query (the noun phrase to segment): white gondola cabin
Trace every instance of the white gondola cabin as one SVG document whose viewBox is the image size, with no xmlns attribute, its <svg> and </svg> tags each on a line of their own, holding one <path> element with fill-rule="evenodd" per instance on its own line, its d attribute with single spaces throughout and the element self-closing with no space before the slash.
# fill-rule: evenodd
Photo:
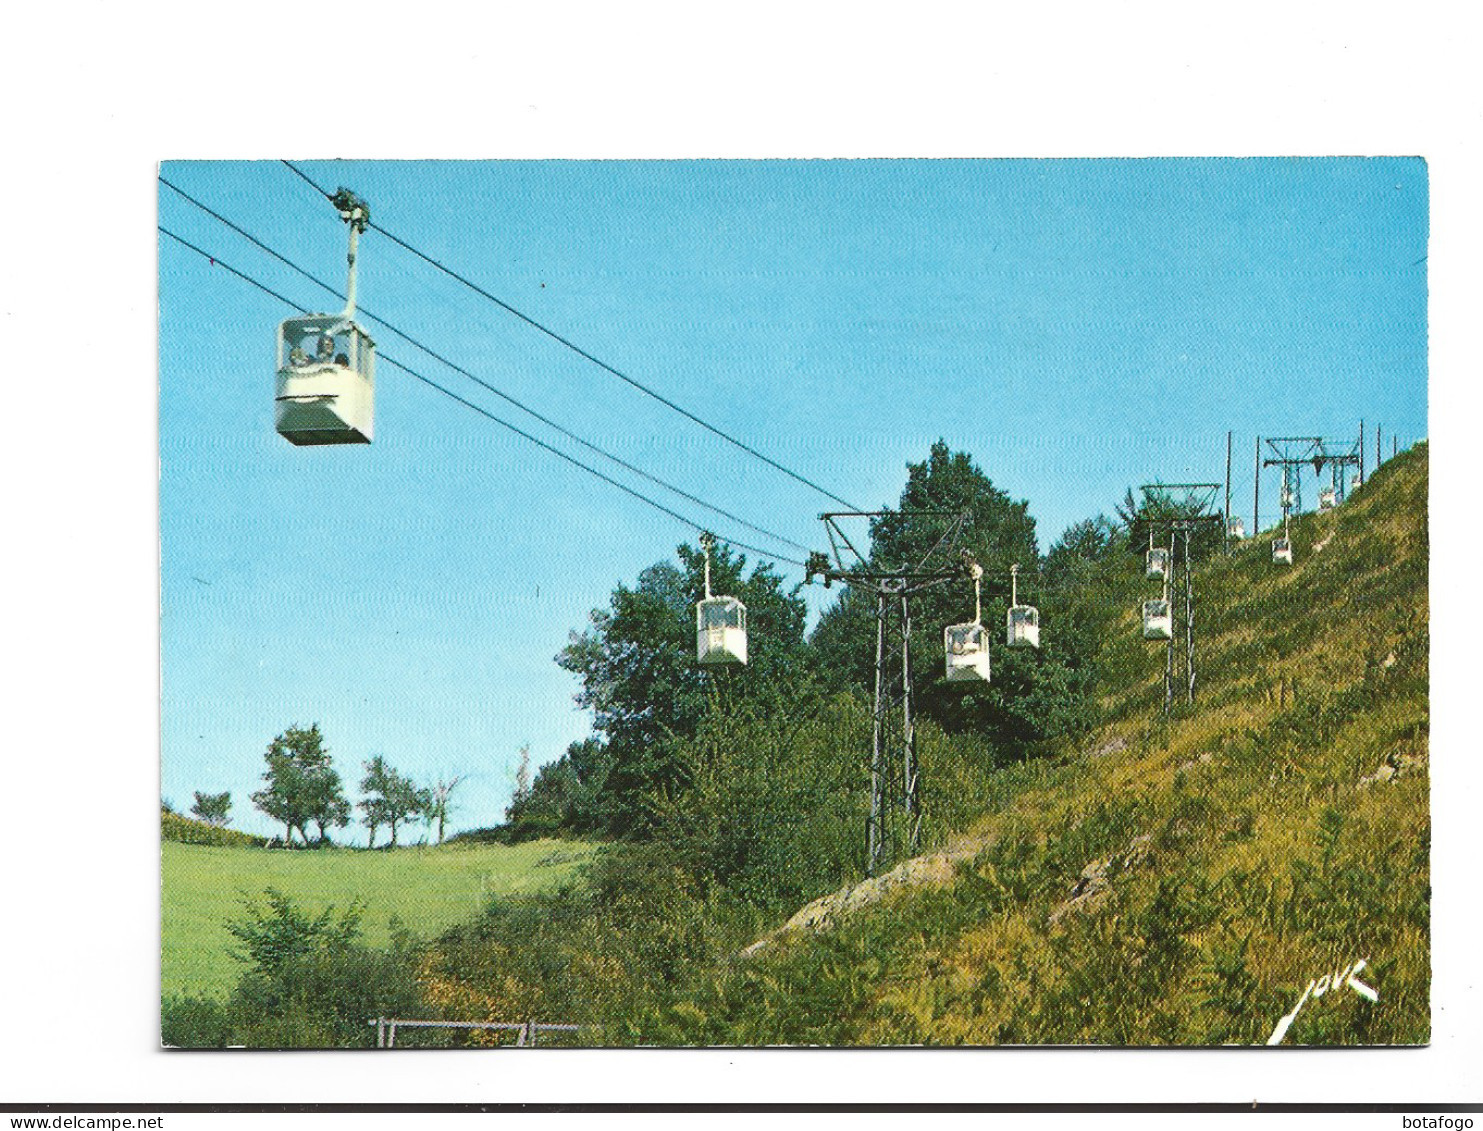
<svg viewBox="0 0 1483 1131">
<path fill-rule="evenodd" d="M 308 314 L 284 320 L 278 330 L 275 405 L 275 428 L 295 445 L 370 444 L 373 432 L 375 345 L 369 335 L 355 323 L 357 288 L 357 252 L 359 236 L 369 227 L 369 209 L 363 200 L 343 187 L 330 199 L 349 227 L 348 272 L 345 309 L 338 314 Z"/>
<path fill-rule="evenodd" d="M 1011 604 L 1007 612 L 1006 625 L 1006 645 L 1012 648 L 1039 648 L 1039 627 L 1038 610 L 1033 606 L 1019 604 L 1017 598 L 1017 577 L 1019 565 L 1011 566 Z"/>
<path fill-rule="evenodd" d="M 975 591 L 975 621 L 947 626 L 944 630 L 945 677 L 948 682 L 990 681 L 991 671 L 988 633 L 982 623 L 981 610 L 981 587 L 982 567 L 973 562 L 969 568 Z"/>
<path fill-rule="evenodd" d="M 1173 634 L 1170 601 L 1163 599 L 1153 599 L 1144 602 L 1142 611 L 1143 635 L 1145 639 L 1170 640 Z"/>
<path fill-rule="evenodd" d="M 289 318 L 279 327 L 275 424 L 278 432 L 295 445 L 371 443 L 373 432 L 375 343 L 364 331 L 341 315 L 320 314 Z"/>
<path fill-rule="evenodd" d="M 1010 608 L 1007 615 L 1007 646 L 1013 648 L 1039 648 L 1039 632 L 1038 611 L 1035 607 L 1026 605 L 1015 605 Z"/>
<path fill-rule="evenodd" d="M 1245 538 L 1244 522 L 1239 518 L 1232 518 L 1228 525 L 1228 536 L 1233 540 L 1239 541 Z"/>
<path fill-rule="evenodd" d="M 697 661 L 702 664 L 746 664 L 748 657 L 746 615 L 745 605 L 739 599 L 724 596 L 708 597 L 697 603 L 696 614 Z"/>
<path fill-rule="evenodd" d="M 1333 509 L 1337 506 L 1337 494 L 1336 489 L 1332 486 L 1321 488 L 1319 499 L 1319 507 L 1320 511 L 1325 511 Z"/>
<path fill-rule="evenodd" d="M 944 630 L 944 648 L 946 660 L 946 680 L 950 682 L 990 681 L 991 673 L 988 633 L 981 623 L 974 622 L 948 626 Z"/>
<path fill-rule="evenodd" d="M 1158 547 L 1152 547 L 1147 551 L 1146 560 L 1146 577 L 1150 579 L 1162 579 L 1168 576 L 1169 570 L 1170 554 L 1168 548 Z"/>
<path fill-rule="evenodd" d="M 1289 565 L 1293 565 L 1293 555 L 1291 542 L 1289 538 L 1283 537 L 1273 540 L 1272 545 L 1272 559 L 1274 563 Z"/>
<path fill-rule="evenodd" d="M 711 591 L 710 554 L 715 539 L 708 533 L 703 533 L 700 540 L 705 558 L 703 599 L 696 605 L 696 649 L 698 663 L 705 665 L 747 664 L 748 656 L 746 607 L 739 599 L 728 596 L 714 596 Z"/>
</svg>

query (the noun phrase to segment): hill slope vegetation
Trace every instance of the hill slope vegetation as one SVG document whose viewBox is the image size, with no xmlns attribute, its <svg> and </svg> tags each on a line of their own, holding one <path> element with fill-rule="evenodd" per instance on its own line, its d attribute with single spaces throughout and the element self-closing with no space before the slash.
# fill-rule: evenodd
<svg viewBox="0 0 1483 1131">
<path fill-rule="evenodd" d="M 984 561 L 1023 564 L 1021 592 L 1040 605 L 1045 648 L 1029 655 L 996 649 L 994 683 L 959 702 L 940 688 L 940 658 L 919 663 L 926 704 L 917 729 L 928 842 L 921 855 L 869 880 L 861 872 L 872 713 L 850 661 L 867 622 L 843 606 L 804 640 L 801 604 L 768 570 L 723 557 L 717 573 L 768 613 L 755 669 L 697 672 L 687 626 L 701 562 L 692 552 L 621 590 L 561 658 L 582 677 L 600 732 L 551 765 L 512 816 L 511 831 L 593 830 L 610 838 L 572 880 L 550 891 L 498 893 L 468 922 L 366 942 L 356 914 L 310 916 L 281 894 L 228 928 L 250 963 L 228 1004 L 185 998 L 166 1008 L 166 1039 L 178 1044 L 369 1044 L 375 1013 L 469 1021 L 578 1023 L 580 1042 L 618 1045 L 1076 1043 L 1151 1045 L 1264 1044 L 1280 1026 L 1286 1044 L 1418 1043 L 1429 1039 L 1429 922 L 1427 456 L 1424 444 L 1384 465 L 1339 509 L 1293 522 L 1294 566 L 1274 565 L 1268 535 L 1202 559 L 1196 567 L 1197 701 L 1163 711 L 1164 646 L 1142 639 L 1137 604 L 1151 594 L 1134 538 L 1101 517 L 1076 526 L 1041 561 L 1026 512 L 945 448 L 911 471 L 910 489 L 955 507 L 982 500 L 975 551 Z M 436 1029 L 406 1043 L 477 1044 L 497 1036 Z M 923 632 L 962 614 L 946 597 Z M 907 547 L 934 533 L 881 529 Z M 984 621 L 1002 624 L 1003 606 L 990 603 Z"/>
<path fill-rule="evenodd" d="M 441 1007 L 474 1015 L 536 1012 L 591 1024 L 587 1039 L 620 1044 L 813 1044 L 964 1043 L 1261 1044 L 1302 1000 L 1284 1038 L 1288 1044 L 1424 1043 L 1429 1035 L 1429 926 L 1427 464 L 1424 444 L 1384 466 L 1339 509 L 1294 521 L 1295 566 L 1274 565 L 1266 536 L 1197 567 L 1198 701 L 1163 714 L 1163 645 L 1142 641 L 1135 609 L 1148 588 L 1136 555 L 1104 556 L 1082 572 L 1075 630 L 1093 632 L 1098 726 L 1017 765 L 987 740 L 923 725 L 921 751 L 940 850 L 794 916 L 808 891 L 825 892 L 858 835 L 860 779 L 850 753 L 868 746 L 868 711 L 842 698 L 792 705 L 809 719 L 786 732 L 756 712 L 736 711 L 698 726 L 682 788 L 665 794 L 684 818 L 658 819 L 656 839 L 603 854 L 588 888 L 540 903 L 494 908 L 481 923 L 448 934 L 424 961 L 423 976 Z M 762 797 L 779 813 L 812 812 L 793 832 L 758 824 Z M 728 837 L 771 849 L 760 867 Z M 1044 601 L 1046 637 L 1060 627 Z"/>
</svg>

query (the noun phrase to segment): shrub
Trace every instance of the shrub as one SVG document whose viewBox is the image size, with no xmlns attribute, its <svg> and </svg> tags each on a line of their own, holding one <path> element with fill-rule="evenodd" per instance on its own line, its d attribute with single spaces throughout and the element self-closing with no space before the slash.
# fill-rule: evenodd
<svg viewBox="0 0 1483 1131">
<path fill-rule="evenodd" d="M 215 826 L 183 816 L 167 808 L 162 807 L 161 820 L 163 839 L 189 844 L 215 846 L 264 846 L 268 843 L 266 838 L 227 828 Z"/>
<path fill-rule="evenodd" d="M 270 888 L 264 905 L 247 903 L 245 917 L 227 926 L 242 948 L 237 955 L 247 966 L 228 1002 L 221 1004 L 201 997 L 172 997 L 162 1005 L 162 1041 L 176 1047 L 368 1047 L 374 1043 L 374 1030 L 367 1021 L 378 1016 L 416 1016 L 426 1009 L 416 978 L 417 948 L 409 935 L 393 923 L 392 946 L 383 952 L 361 943 L 361 909 L 354 905 L 338 914 L 331 907 L 312 917 L 300 910 L 288 896 Z"/>
</svg>

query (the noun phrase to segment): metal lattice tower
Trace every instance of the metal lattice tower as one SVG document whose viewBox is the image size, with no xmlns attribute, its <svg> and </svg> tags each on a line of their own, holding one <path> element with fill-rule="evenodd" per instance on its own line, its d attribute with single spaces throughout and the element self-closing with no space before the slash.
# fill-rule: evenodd
<svg viewBox="0 0 1483 1131">
<path fill-rule="evenodd" d="M 1350 440 L 1325 440 L 1319 440 L 1319 453 L 1315 463 L 1315 471 L 1320 477 L 1326 465 L 1329 472 L 1329 485 L 1334 490 L 1337 502 L 1341 503 L 1346 499 L 1349 479 L 1347 469 L 1352 468 L 1363 475 L 1362 439 Z"/>
<path fill-rule="evenodd" d="M 1258 438 L 1256 475 L 1254 489 L 1253 535 L 1260 529 L 1260 471 L 1273 466 L 1281 468 L 1281 515 L 1285 528 L 1290 515 L 1303 512 L 1302 472 L 1311 467 L 1316 483 L 1321 485 L 1324 469 L 1329 471 L 1329 486 L 1333 488 L 1336 502 L 1342 502 L 1348 493 L 1348 477 L 1344 472 L 1351 467 L 1364 475 L 1363 427 L 1362 423 L 1360 434 L 1356 440 L 1335 440 L 1318 437 L 1296 437 Z M 1269 454 L 1263 456 L 1263 442 Z"/>
<path fill-rule="evenodd" d="M 1196 608 L 1193 563 L 1190 546 L 1191 534 L 1207 525 L 1220 523 L 1224 536 L 1227 520 L 1225 512 L 1213 510 L 1222 485 L 1218 483 L 1156 483 L 1140 486 L 1145 515 L 1161 509 L 1168 517 L 1150 519 L 1150 538 L 1168 531 L 1169 573 L 1165 580 L 1165 597 L 1169 602 L 1173 630 L 1166 646 L 1164 682 L 1164 712 L 1172 711 L 1176 687 L 1182 687 L 1187 703 L 1194 704 L 1197 678 L 1195 616 Z"/>
<path fill-rule="evenodd" d="M 1291 513 L 1302 513 L 1302 469 L 1311 465 L 1316 476 L 1324 461 L 1322 437 L 1277 437 L 1264 440 L 1271 454 L 1261 459 L 1260 468 L 1276 466 L 1281 468 L 1281 493 L 1279 497 L 1284 524 Z M 1260 529 L 1260 520 L 1258 515 L 1255 525 Z"/>
<path fill-rule="evenodd" d="M 911 599 L 914 595 L 972 576 L 973 560 L 958 547 L 971 516 L 966 512 L 933 511 L 879 512 L 834 512 L 821 515 L 833 554 L 811 553 L 807 566 L 807 578 L 822 577 L 827 587 L 837 580 L 876 597 L 876 624 L 872 740 L 870 760 L 871 801 L 866 830 L 866 866 L 868 875 L 877 875 L 889 859 L 918 850 L 922 832 L 921 777 L 917 759 L 910 638 L 912 626 Z M 851 541 L 840 520 L 876 520 L 889 516 L 911 521 L 941 519 L 944 533 L 919 562 L 892 569 L 871 564 Z"/>
</svg>

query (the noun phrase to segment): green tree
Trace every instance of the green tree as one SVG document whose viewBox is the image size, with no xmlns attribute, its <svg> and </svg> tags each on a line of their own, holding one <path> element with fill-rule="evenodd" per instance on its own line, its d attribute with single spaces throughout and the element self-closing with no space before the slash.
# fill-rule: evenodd
<svg viewBox="0 0 1483 1131">
<path fill-rule="evenodd" d="M 592 832 L 608 826 L 605 785 L 613 761 L 606 745 L 593 736 L 571 744 L 562 757 L 539 768 L 526 796 L 513 799 L 506 812 L 506 823 L 512 841 L 522 841 L 564 830 L 575 832 Z"/>
<path fill-rule="evenodd" d="M 1117 509 L 1119 517 L 1128 531 L 1127 549 L 1140 557 L 1149 550 L 1151 532 L 1156 545 L 1169 546 L 1171 523 L 1197 516 L 1209 516 L 1208 501 L 1200 492 L 1176 494 L 1168 490 L 1150 490 L 1135 500 L 1130 488 Z M 1223 521 L 1203 521 L 1190 534 L 1190 551 L 1192 560 L 1198 561 L 1224 546 L 1225 534 Z"/>
<path fill-rule="evenodd" d="M 1008 747 L 1021 747 L 1083 726 L 1088 716 L 1087 689 L 1061 643 L 1042 573 L 1034 523 L 1025 501 L 1017 501 L 995 486 L 966 453 L 952 451 L 939 439 L 921 464 L 908 464 L 908 479 L 897 506 L 871 522 L 868 563 L 880 573 L 913 567 L 927 559 L 949 531 L 955 515 L 967 514 L 956 544 L 983 568 L 981 617 L 989 633 L 993 673 L 990 683 L 947 683 L 943 663 L 943 629 L 948 625 L 971 621 L 975 611 L 972 581 L 964 577 L 911 598 L 913 677 L 917 711 L 951 732 L 975 731 Z M 871 695 L 874 681 L 876 599 L 872 590 L 847 588 L 834 606 L 824 612 L 812 638 L 822 667 L 832 681 Z M 1003 647 L 1011 565 L 1020 565 L 1020 600 L 1041 607 L 1043 629 L 1040 649 L 1011 651 Z M 934 561 L 950 568 L 955 561 L 939 548 Z"/>
<path fill-rule="evenodd" d="M 216 794 L 205 794 L 200 791 L 194 791 L 195 802 L 191 811 L 196 818 L 215 827 L 224 827 L 229 824 L 229 815 L 231 807 L 231 797 L 229 791 Z"/>
<path fill-rule="evenodd" d="M 285 844 L 291 843 L 293 831 L 297 830 L 303 843 L 308 844 L 307 828 L 310 823 L 316 824 L 319 842 L 328 842 L 328 827 L 344 827 L 348 824 L 350 811 L 338 772 L 333 767 L 316 722 L 308 728 L 292 726 L 271 741 L 265 755 L 268 768 L 264 774 L 264 788 L 250 795 L 255 806 L 269 816 L 285 825 Z"/>
<path fill-rule="evenodd" d="M 452 811 L 451 797 L 456 788 L 465 779 L 465 775 L 456 775 L 449 777 L 440 777 L 428 791 L 428 804 L 425 815 L 429 822 L 436 824 L 437 843 L 442 844 L 444 840 L 446 820 Z"/>
<path fill-rule="evenodd" d="M 713 696 L 732 706 L 774 695 L 778 686 L 808 678 L 808 649 L 804 636 L 805 607 L 796 587 L 789 592 L 769 563 L 746 570 L 746 559 L 722 543 L 712 552 L 712 592 L 739 597 L 748 608 L 749 664 L 721 669 L 702 667 L 695 659 L 695 604 L 703 594 L 704 554 L 686 544 L 678 547 L 678 564 L 663 561 L 641 572 L 636 586 L 619 585 L 607 608 L 593 611 L 589 630 L 575 634 L 556 661 L 581 679 L 577 704 L 592 711 L 608 764 L 601 783 L 605 827 L 619 833 L 642 831 L 651 826 L 641 801 L 645 792 L 675 779 L 676 767 L 668 739 L 693 735 Z"/>
<path fill-rule="evenodd" d="M 375 831 L 382 825 L 389 826 L 391 847 L 396 845 L 398 826 L 423 814 L 432 805 L 430 792 L 419 788 L 408 778 L 395 771 L 380 754 L 364 764 L 366 773 L 360 784 L 361 791 L 368 795 L 358 804 L 364 814 L 364 822 L 370 830 L 370 846 L 374 847 Z"/>
<path fill-rule="evenodd" d="M 528 799 L 531 788 L 530 763 L 530 755 L 529 744 L 521 746 L 519 753 L 519 759 L 515 776 L 515 785 L 512 797 L 512 803 L 517 805 Z"/>
</svg>

